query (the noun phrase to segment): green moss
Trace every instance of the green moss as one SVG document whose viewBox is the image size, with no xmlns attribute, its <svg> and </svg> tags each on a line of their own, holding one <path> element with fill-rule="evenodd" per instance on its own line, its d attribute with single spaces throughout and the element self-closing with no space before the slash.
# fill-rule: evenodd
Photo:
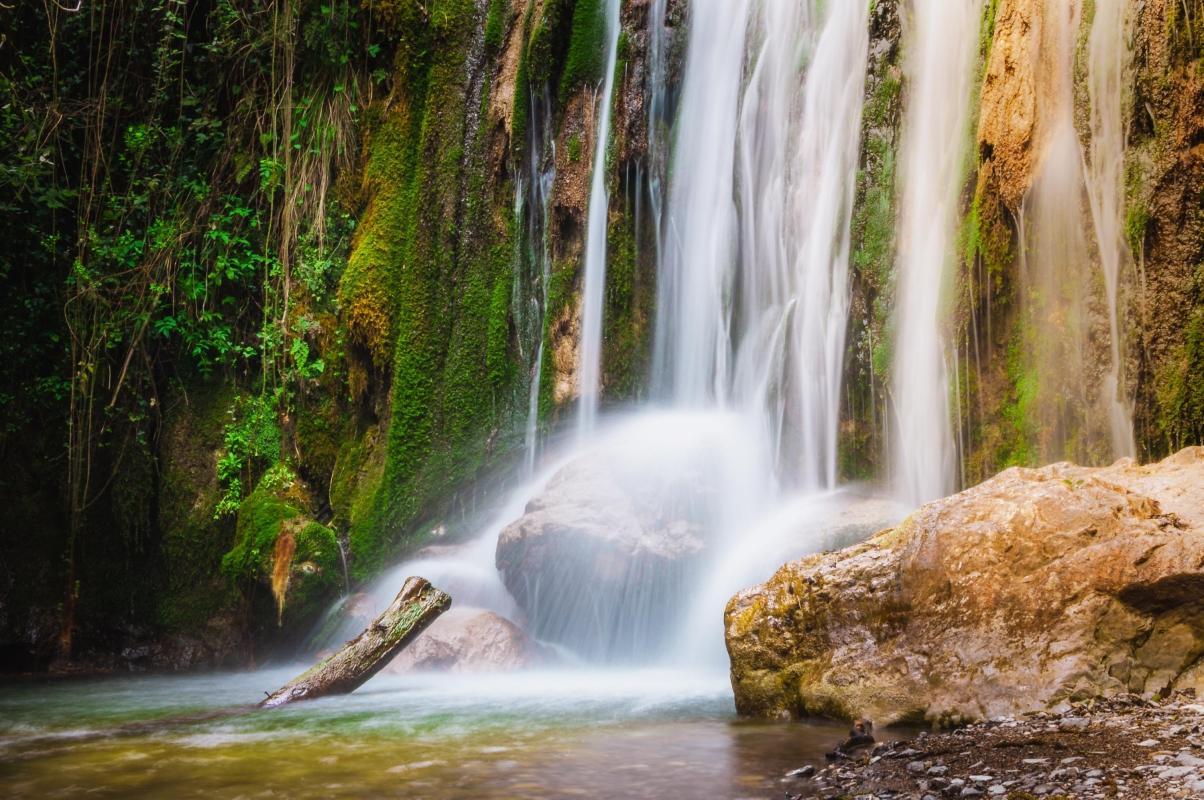
<svg viewBox="0 0 1204 800">
<path fill-rule="evenodd" d="M 511 150 L 518 158 L 524 152 L 527 142 L 527 133 L 531 99 L 530 92 L 530 78 L 528 69 L 527 50 L 524 48 L 520 55 L 516 73 L 511 122 Z"/>
<path fill-rule="evenodd" d="M 486 367 L 490 382 L 494 388 L 501 388 L 511 376 L 513 363 L 509 356 L 509 348 L 511 337 L 511 302 L 513 283 L 513 274 L 507 265 L 495 279 L 490 305 L 487 334 Z"/>
<path fill-rule="evenodd" d="M 237 391 L 228 385 L 219 388 L 202 385 L 170 397 L 166 405 L 164 426 L 160 437 L 159 458 L 158 528 L 161 532 L 160 551 L 166 581 L 156 594 L 156 621 L 168 631 L 194 633 L 203 629 L 207 622 L 235 601 L 236 595 L 220 573 L 221 560 L 234 538 L 234 519 L 214 520 L 212 512 L 220 496 L 215 467 L 215 454 L 221 445 L 227 409 L 233 404 Z"/>
<path fill-rule="evenodd" d="M 1188 444 L 1204 442 L 1204 382 L 1200 376 L 1204 376 L 1204 304 L 1197 302 L 1187 323 L 1183 340 L 1165 361 L 1155 377 L 1158 427 L 1169 451 L 1175 451 Z M 1197 267 L 1197 283 L 1204 286 L 1204 264 Z"/>
<path fill-rule="evenodd" d="M 572 32 L 572 26 L 575 16 L 575 0 L 545 0 L 540 6 L 538 16 L 533 18 L 526 51 L 531 86 L 555 86 L 564 67 Z"/>
<path fill-rule="evenodd" d="M 566 145 L 567 154 L 570 162 L 575 163 L 580 162 L 582 155 L 582 140 L 580 134 L 575 133 L 568 138 Z"/>
<path fill-rule="evenodd" d="M 1137 255 L 1144 251 L 1145 234 L 1150 218 L 1148 203 L 1145 196 L 1144 175 L 1140 159 L 1133 157 L 1126 159 L 1125 170 L 1125 198 L 1126 204 L 1124 229 L 1126 239 L 1132 252 Z"/>
<path fill-rule="evenodd" d="M 878 440 L 884 425 L 875 418 L 888 384 L 893 355 L 892 312 L 895 279 L 894 260 L 896 217 L 896 148 L 901 113 L 901 86 L 897 64 L 898 46 L 890 48 L 871 65 L 861 130 L 861 154 L 850 234 L 851 262 L 855 304 L 863 310 L 863 321 L 852 329 L 847 349 L 845 381 L 848 389 L 838 444 L 838 458 L 843 480 L 873 474 L 884 444 Z"/>
<path fill-rule="evenodd" d="M 508 4 L 507 0 L 490 0 L 485 29 L 485 44 L 491 51 L 495 51 L 501 47 L 504 38 Z"/>
<path fill-rule="evenodd" d="M 1026 330 L 1021 325 L 1009 346 L 1007 354 L 1007 373 L 1010 385 L 1009 397 L 1002 410 L 1002 418 L 1007 425 L 1001 449 L 996 456 L 996 464 L 1001 468 L 1019 465 L 1026 466 L 1035 464 L 1037 456 L 1035 448 L 1037 432 L 1036 405 L 1039 386 L 1039 377 L 1027 354 Z"/>
<path fill-rule="evenodd" d="M 296 440 L 304 475 L 319 476 L 324 480 L 331 475 L 335 467 L 340 446 L 344 435 L 344 424 L 333 396 L 324 394 L 318 396 L 310 407 L 302 407 L 296 411 Z"/>
<path fill-rule="evenodd" d="M 510 194 L 509 187 L 490 184 L 489 114 L 481 113 L 476 130 L 467 129 L 471 91 L 464 63 L 471 58 L 475 5 L 469 0 L 440 0 L 431 11 L 440 21 L 422 83 L 425 88 L 422 105 L 414 107 L 413 141 L 404 146 L 417 154 L 407 183 L 398 192 L 398 203 L 374 234 L 385 238 L 398 263 L 395 293 L 396 342 L 393 347 L 391 404 L 383 460 L 361 454 L 353 492 L 342 486 L 337 490 L 339 513 L 348 516 L 352 568 L 358 578 L 366 577 L 388 558 L 422 542 L 423 519 L 437 513 L 455 487 L 475 477 L 490 457 L 505 451 L 513 437 L 495 435 L 512 431 L 506 411 L 515 405 L 515 376 L 510 295 L 514 226 L 496 221 L 492 210 Z M 488 110 L 489 83 L 482 86 L 480 108 Z"/>
<path fill-rule="evenodd" d="M 294 553 L 291 567 L 292 573 L 287 594 L 286 609 L 291 618 L 299 620 L 310 620 L 322 611 L 343 585 L 343 574 L 338 542 L 333 531 L 328 527 L 316 522 L 310 522 L 294 534 Z"/>
<path fill-rule="evenodd" d="M 614 400 L 633 399 L 644 384 L 649 369 L 655 300 L 654 264 L 640 262 L 637 257 L 637 234 L 634 228 L 634 214 L 629 212 L 616 216 L 608 231 L 608 264 L 605 303 L 602 366 L 604 383 L 608 397 Z M 651 255 L 653 250 L 650 244 L 644 251 Z"/>
<path fill-rule="evenodd" d="M 569 44 L 559 88 L 560 96 L 562 100 L 583 86 L 596 84 L 602 78 L 605 64 L 606 24 L 603 0 L 576 0 L 573 11 Z"/>
<path fill-rule="evenodd" d="M 235 585 L 263 579 L 270 574 L 275 543 L 284 522 L 302 516 L 304 512 L 296 502 L 285 498 L 272 485 L 274 481 L 269 480 L 269 485 L 260 484 L 241 504 L 238 511 L 235 543 L 232 549 L 223 556 L 221 563 L 222 574 Z"/>
</svg>

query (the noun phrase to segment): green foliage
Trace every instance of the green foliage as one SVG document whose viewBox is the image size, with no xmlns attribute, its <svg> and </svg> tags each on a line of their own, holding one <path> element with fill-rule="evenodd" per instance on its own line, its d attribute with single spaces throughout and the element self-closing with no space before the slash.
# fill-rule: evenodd
<svg viewBox="0 0 1204 800">
<path fill-rule="evenodd" d="M 566 145 L 567 155 L 571 163 L 576 163 L 580 162 L 582 155 L 582 140 L 580 134 L 575 133 L 568 138 Z"/>
<path fill-rule="evenodd" d="M 252 398 L 238 398 L 228 412 L 228 420 L 223 431 L 223 448 L 217 461 L 217 476 L 223 492 L 214 512 L 217 518 L 238 511 L 242 500 L 243 485 L 256 470 L 268 469 L 263 480 L 271 486 L 289 474 L 287 468 L 280 464 L 281 436 L 275 405 L 270 397 L 260 396 Z"/>
</svg>

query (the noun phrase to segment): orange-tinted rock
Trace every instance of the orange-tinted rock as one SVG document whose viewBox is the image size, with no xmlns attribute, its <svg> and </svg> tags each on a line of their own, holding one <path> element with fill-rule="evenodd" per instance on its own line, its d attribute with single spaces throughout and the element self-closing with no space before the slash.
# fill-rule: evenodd
<svg viewBox="0 0 1204 800">
<path fill-rule="evenodd" d="M 904 522 L 855 547 L 787 563 L 766 583 L 741 592 L 729 602 L 724 619 L 737 706 L 741 713 L 764 716 L 808 715 L 867 716 L 879 723 L 925 719 L 944 722 L 1019 714 L 1070 700 L 1134 691 L 1151 695 L 1167 688 L 1204 687 L 1204 448 L 1189 448 L 1159 463 L 1142 467 L 1126 459 L 1106 468 L 1085 468 L 1063 463 L 1039 469 L 1012 468 L 974 488 L 923 507 Z"/>
</svg>

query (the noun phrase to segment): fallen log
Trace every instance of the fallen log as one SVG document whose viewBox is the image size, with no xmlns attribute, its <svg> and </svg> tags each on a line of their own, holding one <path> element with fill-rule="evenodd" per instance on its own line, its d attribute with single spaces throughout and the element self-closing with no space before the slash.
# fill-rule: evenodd
<svg viewBox="0 0 1204 800">
<path fill-rule="evenodd" d="M 260 707 L 270 708 L 298 701 L 353 692 L 386 666 L 395 655 L 413 640 L 451 605 L 451 597 L 420 577 L 410 577 L 406 582 L 390 606 L 362 632 L 336 653 L 323 660 L 270 695 L 260 703 Z"/>
</svg>

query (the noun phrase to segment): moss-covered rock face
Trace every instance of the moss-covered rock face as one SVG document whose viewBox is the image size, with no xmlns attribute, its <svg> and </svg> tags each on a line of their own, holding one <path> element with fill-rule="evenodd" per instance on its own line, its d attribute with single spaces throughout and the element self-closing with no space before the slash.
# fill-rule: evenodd
<svg viewBox="0 0 1204 800">
<path fill-rule="evenodd" d="M 234 538 L 234 527 L 230 518 L 215 518 L 214 512 L 222 494 L 217 475 L 217 462 L 222 445 L 223 426 L 236 392 L 228 388 L 204 388 L 172 398 L 169 402 L 160 449 L 159 526 L 163 532 L 161 548 L 167 582 L 157 597 L 158 621 L 168 631 L 175 633 L 196 633 L 205 629 L 209 621 L 238 602 L 238 597 L 220 573 L 221 556 L 229 549 Z"/>
<path fill-rule="evenodd" d="M 1060 464 L 1038 470 L 1013 469 L 958 495 L 926 505 L 901 524 L 855 547 L 786 564 L 768 583 L 741 592 L 729 602 L 725 615 L 726 638 L 738 711 L 754 716 L 865 716 L 879 723 L 925 720 L 939 724 L 1025 713 L 1063 702 L 1129 692 L 1148 693 L 1199 686 L 1204 640 L 1201 563 L 1204 553 L 1204 448 L 1196 447 L 1144 468 L 1126 460 L 1100 470 Z"/>
<path fill-rule="evenodd" d="M 1199 5 L 1153 0 L 1141 5 L 1135 25 L 1133 112 L 1126 166 L 1126 233 L 1139 267 L 1139 276 L 1130 276 L 1130 300 L 1125 327 L 1131 334 L 1126 370 L 1136 391 L 1135 424 L 1140 451 L 1153 456 L 1204 439 L 1204 288 L 1204 205 L 1200 193 L 1204 178 L 1204 49 L 1200 45 L 1203 33 Z"/>
<path fill-rule="evenodd" d="M 253 618 L 252 625 L 265 639 L 290 638 L 306 628 L 344 586 L 340 548 L 334 531 L 311 518 L 313 501 L 308 487 L 286 468 L 276 467 L 264 475 L 254 492 L 244 499 L 238 511 L 236 535 L 233 546 L 221 559 L 221 571 L 231 584 L 242 589 L 249 600 Z M 271 604 L 264 603 L 265 591 L 270 593 Z M 278 634 L 268 633 L 274 624 Z"/>
<path fill-rule="evenodd" d="M 847 385 L 839 435 L 839 472 L 843 479 L 859 480 L 873 478 L 887 447 L 881 436 L 889 403 L 888 385 L 891 372 L 892 312 L 895 280 L 894 265 L 896 214 L 896 162 L 902 102 L 902 72 L 900 63 L 902 31 L 897 0 L 883 0 L 872 5 L 868 70 L 866 78 L 861 135 L 861 156 L 851 229 L 851 278 L 850 327 L 846 349 L 844 381 Z"/>
</svg>

